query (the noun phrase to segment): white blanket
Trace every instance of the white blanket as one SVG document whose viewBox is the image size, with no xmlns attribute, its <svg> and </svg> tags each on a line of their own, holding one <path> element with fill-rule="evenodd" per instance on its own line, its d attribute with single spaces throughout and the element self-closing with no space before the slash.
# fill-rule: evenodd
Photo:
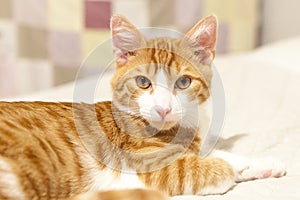
<svg viewBox="0 0 300 200">
<path fill-rule="evenodd" d="M 300 92 L 300 37 L 261 48 L 253 52 L 243 54 L 218 57 L 215 63 L 222 77 L 225 89 L 227 106 L 226 111 L 226 118 L 223 133 L 223 137 L 228 140 L 229 151 L 248 156 L 261 158 L 270 157 L 280 160 L 286 164 L 287 168 L 287 175 L 282 178 L 251 181 L 239 184 L 229 192 L 223 195 L 206 196 L 204 197 L 196 196 L 174 197 L 174 199 L 247 199 L 253 200 L 264 199 L 300 199 L 300 190 L 298 189 L 300 182 Z M 43 91 L 36 94 L 9 100 L 33 100 L 56 101 L 71 101 L 73 98 L 73 84 L 68 84 L 47 91 Z M 110 98 L 110 91 L 108 85 L 111 74 L 104 76 L 101 85 L 97 88 L 96 97 L 97 100 L 104 100 Z M 85 80 L 80 82 L 87 87 L 91 84 L 91 80 Z M 94 99 L 85 99 L 90 103 Z M 234 136 L 238 136 L 235 140 L 231 139 Z"/>
</svg>

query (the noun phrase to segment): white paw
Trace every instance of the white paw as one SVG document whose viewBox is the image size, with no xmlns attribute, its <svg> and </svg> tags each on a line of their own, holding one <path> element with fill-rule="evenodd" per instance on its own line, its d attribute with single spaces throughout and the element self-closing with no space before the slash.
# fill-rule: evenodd
<svg viewBox="0 0 300 200">
<path fill-rule="evenodd" d="M 212 153 L 212 156 L 221 158 L 228 162 L 232 167 L 235 171 L 236 177 L 235 181 L 238 182 L 253 180 L 258 179 L 269 178 L 273 177 L 278 178 L 285 175 L 286 173 L 286 168 L 284 164 L 276 160 L 272 159 L 249 159 L 249 158 L 237 155 L 231 153 L 218 150 L 217 150 Z"/>
<path fill-rule="evenodd" d="M 199 195 L 208 195 L 223 194 L 230 190 L 230 189 L 236 185 L 235 181 L 232 179 L 228 179 L 228 180 L 221 182 L 214 186 L 209 186 L 205 187 L 200 191 L 196 194 Z"/>
<path fill-rule="evenodd" d="M 286 173 L 286 168 L 283 163 L 280 162 L 275 160 L 267 159 L 263 159 L 265 160 L 250 160 L 244 161 L 238 165 L 233 166 L 234 169 L 236 173 L 236 182 L 239 182 L 253 180 L 258 179 L 273 178 L 271 177 L 278 178 L 284 176 Z"/>
</svg>

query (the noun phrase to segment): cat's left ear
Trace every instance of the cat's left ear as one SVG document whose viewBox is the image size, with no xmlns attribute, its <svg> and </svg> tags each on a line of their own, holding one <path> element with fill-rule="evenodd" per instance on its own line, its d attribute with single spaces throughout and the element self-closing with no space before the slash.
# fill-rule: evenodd
<svg viewBox="0 0 300 200">
<path fill-rule="evenodd" d="M 185 36 L 191 46 L 192 50 L 193 50 L 195 55 L 197 55 L 200 59 L 201 64 L 210 65 L 213 60 L 215 56 L 215 52 L 217 33 L 218 22 L 217 21 L 217 17 L 213 15 L 205 17 L 201 20 L 188 31 Z"/>
<path fill-rule="evenodd" d="M 114 53 L 116 58 L 119 65 L 123 65 L 126 64 L 130 56 L 134 56 L 137 49 L 141 48 L 145 46 L 145 39 L 142 34 L 138 31 L 136 27 L 127 20 L 124 16 L 117 14 L 112 16 L 111 21 L 111 29 L 113 48 Z"/>
</svg>

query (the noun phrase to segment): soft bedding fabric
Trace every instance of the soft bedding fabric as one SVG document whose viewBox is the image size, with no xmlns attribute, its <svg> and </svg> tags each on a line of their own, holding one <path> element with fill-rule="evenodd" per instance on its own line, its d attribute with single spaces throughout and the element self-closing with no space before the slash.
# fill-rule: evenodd
<svg viewBox="0 0 300 200">
<path fill-rule="evenodd" d="M 250 53 L 219 57 L 215 63 L 221 75 L 225 89 L 226 99 L 226 118 L 222 135 L 225 140 L 225 144 L 224 148 L 241 155 L 252 157 L 263 158 L 269 157 L 280 160 L 286 164 L 287 168 L 287 175 L 282 178 L 251 181 L 238 184 L 235 188 L 223 195 L 217 195 L 201 197 L 199 196 L 183 196 L 173 197 L 173 199 L 252 199 L 273 199 L 300 199 L 300 190 L 298 189 L 300 182 L 300 92 L 300 59 L 299 55 L 300 49 L 300 38 L 295 38 L 275 44 L 264 47 Z M 51 90 L 28 96 L 18 98 L 14 100 L 71 101 L 73 96 L 73 85 L 69 84 Z M 97 90 L 97 97 L 102 96 L 98 100 L 110 99 L 110 94 L 107 84 L 111 75 L 105 75 L 104 80 Z M 81 82 L 87 87 L 94 82 L 91 80 L 85 80 Z"/>
</svg>

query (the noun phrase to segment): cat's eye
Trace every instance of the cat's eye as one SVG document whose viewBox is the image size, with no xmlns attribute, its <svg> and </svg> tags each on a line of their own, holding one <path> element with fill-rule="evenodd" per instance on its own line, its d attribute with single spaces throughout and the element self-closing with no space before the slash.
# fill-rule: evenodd
<svg viewBox="0 0 300 200">
<path fill-rule="evenodd" d="M 139 76 L 136 78 L 136 82 L 137 86 L 143 89 L 148 89 L 151 85 L 151 81 L 147 78 L 143 76 Z"/>
<path fill-rule="evenodd" d="M 178 79 L 177 80 L 175 84 L 175 87 L 181 89 L 185 89 L 189 87 L 191 83 L 191 78 L 184 76 L 182 76 Z"/>
</svg>

